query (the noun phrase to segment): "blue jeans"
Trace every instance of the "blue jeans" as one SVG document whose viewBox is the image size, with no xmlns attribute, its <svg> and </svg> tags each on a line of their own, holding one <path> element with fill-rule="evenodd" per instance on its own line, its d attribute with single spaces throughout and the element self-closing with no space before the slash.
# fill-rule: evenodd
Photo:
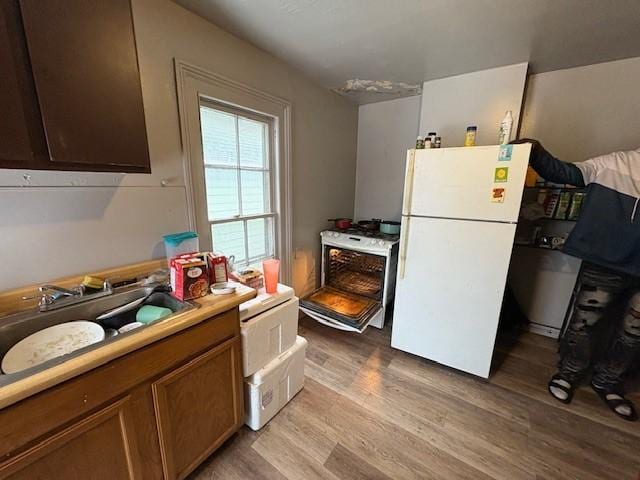
<svg viewBox="0 0 640 480">
<path fill-rule="evenodd" d="M 608 389 L 617 389 L 621 384 L 625 373 L 629 371 L 640 355 L 640 279 L 585 262 L 579 280 L 579 288 L 573 312 L 566 332 L 562 340 L 560 351 L 559 372 L 561 376 L 574 385 L 591 365 L 596 324 L 602 320 L 608 307 L 624 295 L 629 295 L 629 300 L 622 318 L 610 318 L 604 319 L 618 322 L 614 335 L 604 357 L 595 363 L 592 382 L 597 387 Z"/>
</svg>

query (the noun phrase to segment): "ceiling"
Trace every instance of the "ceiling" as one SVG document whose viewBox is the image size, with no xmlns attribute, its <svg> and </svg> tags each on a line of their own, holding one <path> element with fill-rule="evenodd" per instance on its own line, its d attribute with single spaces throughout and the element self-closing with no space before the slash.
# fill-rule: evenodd
<svg viewBox="0 0 640 480">
<path fill-rule="evenodd" d="M 364 80 L 373 82 L 350 82 L 356 90 L 340 92 L 360 103 L 369 103 L 417 93 L 413 86 L 425 81 L 529 60 L 531 72 L 536 73 L 624 58 L 640 56 L 640 0 L 173 0 L 235 35 L 248 41 L 297 68 L 317 83 L 331 89 L 340 89 L 349 80 Z"/>
</svg>

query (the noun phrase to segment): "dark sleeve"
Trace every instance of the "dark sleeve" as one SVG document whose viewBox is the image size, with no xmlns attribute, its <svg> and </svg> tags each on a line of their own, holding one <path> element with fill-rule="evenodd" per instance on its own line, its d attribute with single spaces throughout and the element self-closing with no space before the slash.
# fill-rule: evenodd
<svg viewBox="0 0 640 480">
<path fill-rule="evenodd" d="M 546 180 L 555 183 L 572 185 L 578 187 L 584 187 L 585 183 L 582 172 L 578 167 L 571 163 L 564 162 L 554 157 L 537 141 L 531 141 L 532 147 L 530 158 L 530 164 L 537 173 Z M 523 141 L 518 143 L 525 143 Z"/>
</svg>

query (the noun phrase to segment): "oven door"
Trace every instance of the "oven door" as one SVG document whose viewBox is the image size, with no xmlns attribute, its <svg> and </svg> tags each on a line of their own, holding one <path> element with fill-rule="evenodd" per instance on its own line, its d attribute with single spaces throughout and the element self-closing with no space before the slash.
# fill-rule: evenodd
<svg viewBox="0 0 640 480">
<path fill-rule="evenodd" d="M 374 319 L 384 314 L 381 302 L 373 299 L 339 290 L 328 286 L 324 286 L 300 300 L 300 309 L 306 314 L 318 322 L 330 327 L 345 331 L 362 333 Z"/>
</svg>

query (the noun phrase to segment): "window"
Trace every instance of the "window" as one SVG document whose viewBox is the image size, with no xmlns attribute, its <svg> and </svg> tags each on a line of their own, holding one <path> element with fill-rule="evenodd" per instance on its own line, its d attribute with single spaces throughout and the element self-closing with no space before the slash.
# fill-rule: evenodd
<svg viewBox="0 0 640 480">
<path fill-rule="evenodd" d="M 277 215 L 274 208 L 274 187 L 272 171 L 272 122 L 270 118 L 243 111 L 232 110 L 203 99 L 200 104 L 200 120 L 205 179 L 206 204 L 214 251 L 233 257 L 236 265 L 245 266 L 257 263 L 266 258 L 274 256 Z"/>
</svg>

